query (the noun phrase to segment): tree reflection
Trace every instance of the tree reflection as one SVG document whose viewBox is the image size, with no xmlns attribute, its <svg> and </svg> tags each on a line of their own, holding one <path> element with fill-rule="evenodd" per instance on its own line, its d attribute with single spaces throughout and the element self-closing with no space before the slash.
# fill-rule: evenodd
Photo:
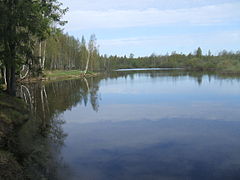
<svg viewBox="0 0 240 180">
<path fill-rule="evenodd" d="M 83 104 L 86 106 L 90 103 L 94 111 L 98 111 L 99 105 L 99 96 L 98 94 L 100 78 L 84 78 L 82 79 L 69 80 L 63 81 L 59 81 L 48 83 L 37 83 L 21 85 L 19 92 L 19 94 L 25 101 L 29 106 L 33 114 L 39 117 L 42 121 L 42 126 L 44 129 L 47 125 L 53 118 L 56 114 L 60 114 L 68 109 L 70 109 L 78 104 Z"/>
<path fill-rule="evenodd" d="M 67 135 L 64 133 L 63 128 L 64 121 L 61 114 L 68 109 L 70 109 L 78 104 L 83 104 L 86 106 L 90 103 L 94 111 L 98 111 L 99 105 L 99 96 L 98 94 L 100 78 L 83 78 L 83 79 L 59 81 L 48 83 L 40 83 L 24 84 L 20 85 L 18 92 L 22 98 L 29 106 L 31 113 L 31 119 L 21 127 L 16 138 L 15 142 L 18 142 L 14 152 L 20 159 L 24 168 L 24 175 L 26 179 L 61 179 L 63 170 L 67 174 L 68 169 L 61 157 L 61 150 Z"/>
<path fill-rule="evenodd" d="M 50 179 L 61 179 L 59 176 L 63 177 L 63 174 L 67 174 L 68 169 L 61 157 L 61 149 L 64 144 L 64 139 L 66 135 L 63 131 L 62 126 L 64 122 L 60 115 L 65 111 L 71 109 L 79 104 L 91 106 L 93 110 L 97 112 L 99 108 L 99 83 L 103 77 L 96 77 L 94 78 L 86 78 L 71 80 L 59 81 L 47 83 L 43 83 L 22 84 L 20 87 L 19 94 L 25 101 L 28 105 L 35 120 L 25 126 L 23 136 L 21 136 L 21 144 L 23 144 L 20 148 L 27 160 L 23 163 L 28 177 L 42 177 Z M 29 132 L 32 135 L 28 135 Z"/>
<path fill-rule="evenodd" d="M 105 75 L 103 78 L 106 79 L 116 79 L 120 77 L 127 79 L 128 78 L 132 80 L 137 77 L 148 77 L 152 79 L 163 78 L 167 78 L 172 81 L 176 81 L 184 77 L 188 77 L 195 80 L 199 85 L 200 86 L 202 85 L 203 79 L 204 76 L 208 77 L 208 78 L 210 82 L 212 78 L 219 80 L 228 80 L 232 81 L 232 80 L 236 81 L 240 81 L 239 75 L 237 74 L 233 75 L 223 74 L 218 74 L 214 72 L 208 71 L 209 72 L 193 71 L 187 71 L 183 69 L 168 69 L 164 70 L 147 70 L 141 71 L 137 70 L 131 71 L 114 71 Z"/>
<path fill-rule="evenodd" d="M 85 106 L 90 105 L 94 111 L 98 112 L 100 99 L 99 92 L 99 84 L 102 79 L 116 79 L 120 77 L 132 79 L 143 76 L 153 79 L 162 78 L 166 78 L 166 80 L 176 81 L 180 78 L 186 77 L 194 79 L 200 86 L 203 80 L 203 76 L 207 76 L 210 80 L 212 76 L 224 79 L 230 77 L 218 76 L 216 74 L 210 73 L 205 74 L 196 72 L 189 72 L 182 70 L 178 70 L 174 71 L 170 70 L 165 71 L 140 71 L 114 72 L 96 77 L 52 82 L 44 83 L 44 82 L 28 84 L 22 84 L 19 89 L 19 94 L 29 106 L 33 118 L 23 125 L 19 131 L 17 136 L 15 136 L 17 144 L 13 146 L 14 152 L 23 164 L 27 179 L 35 178 L 36 179 L 64 179 L 62 174 L 63 170 L 67 174 L 68 169 L 61 157 L 61 150 L 67 135 L 64 133 L 63 128 L 64 121 L 61 115 L 64 111 L 71 109 L 79 104 L 81 104 Z"/>
<path fill-rule="evenodd" d="M 61 127 L 63 120 L 59 117 L 55 117 L 52 121 L 53 123 L 49 124 L 48 128 L 42 130 L 41 123 L 38 118 L 33 118 L 23 125 L 23 126 L 19 132 L 18 137 L 18 146 L 17 151 L 18 157 L 22 157 L 21 162 L 23 163 L 24 171 L 24 175 L 26 179 L 59 179 L 58 170 L 64 166 L 63 162 L 61 162 L 60 151 L 61 147 L 64 143 L 64 139 L 66 136 L 63 131 Z"/>
</svg>

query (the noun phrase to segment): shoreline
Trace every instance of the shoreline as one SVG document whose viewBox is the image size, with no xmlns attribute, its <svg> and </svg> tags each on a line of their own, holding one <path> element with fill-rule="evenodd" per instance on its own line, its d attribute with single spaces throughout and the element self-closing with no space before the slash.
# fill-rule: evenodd
<svg viewBox="0 0 240 180">
<path fill-rule="evenodd" d="M 77 70 L 56 70 L 52 71 L 45 71 L 42 77 L 29 77 L 21 80 L 19 79 L 16 81 L 19 83 L 29 83 L 44 82 L 48 82 L 55 81 L 72 79 L 83 78 L 87 78 L 99 76 L 100 75 L 105 73 L 101 72 L 87 72 L 85 75 L 84 72 Z M 172 70 L 170 69 L 176 70 L 180 70 L 192 72 L 200 72 L 204 73 L 208 72 L 215 73 L 219 75 L 228 76 L 226 75 L 233 76 L 240 76 L 240 71 L 221 71 L 217 69 L 206 69 L 190 68 L 186 68 L 182 67 L 178 68 L 174 67 L 173 68 L 167 67 L 160 67 L 156 68 L 150 68 L 148 69 L 150 70 L 154 69 L 165 70 L 165 69 Z M 148 68 L 128 68 L 124 69 L 118 69 L 112 70 L 113 72 L 132 71 L 137 71 L 142 69 L 146 69 L 147 70 Z M 4 84 L 1 84 L 1 85 L 0 89 L 4 90 L 6 88 Z"/>
<path fill-rule="evenodd" d="M 0 174 L 0 178 L 14 179 L 21 177 L 22 180 L 24 176 L 24 168 L 23 163 L 19 160 L 19 156 L 18 152 L 20 147 L 18 138 L 21 134 L 21 130 L 26 123 L 30 120 L 29 110 L 27 106 L 23 100 L 19 98 L 10 96 L 0 90 L 0 125 L 1 123 L 0 132 L 0 167 L 1 169 Z"/>
<path fill-rule="evenodd" d="M 95 77 L 99 75 L 101 73 L 91 72 L 87 72 L 86 74 L 81 71 L 75 70 L 67 70 L 69 71 L 63 70 L 57 70 L 53 71 L 46 71 L 43 75 L 42 77 L 32 77 L 21 80 L 19 80 L 19 82 L 28 83 L 32 83 L 41 81 L 46 82 L 54 81 L 59 80 L 65 80 L 69 79 L 84 78 Z"/>
</svg>

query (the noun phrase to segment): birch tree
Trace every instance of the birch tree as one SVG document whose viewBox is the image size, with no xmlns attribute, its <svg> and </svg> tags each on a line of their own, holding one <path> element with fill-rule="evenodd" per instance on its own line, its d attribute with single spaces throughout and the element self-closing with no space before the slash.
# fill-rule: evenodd
<svg viewBox="0 0 240 180">
<path fill-rule="evenodd" d="M 88 48 L 87 52 L 88 52 L 86 64 L 84 72 L 85 75 L 88 70 L 90 61 L 93 62 L 93 59 L 92 58 L 95 51 L 96 53 L 97 49 L 96 41 L 96 37 L 93 33 L 90 37 L 89 43 L 88 44 Z"/>
</svg>

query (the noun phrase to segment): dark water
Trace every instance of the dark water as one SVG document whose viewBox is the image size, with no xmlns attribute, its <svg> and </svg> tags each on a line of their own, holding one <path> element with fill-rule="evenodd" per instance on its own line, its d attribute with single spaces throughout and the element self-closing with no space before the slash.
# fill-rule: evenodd
<svg viewBox="0 0 240 180">
<path fill-rule="evenodd" d="M 221 179 L 240 179 L 240 77 L 219 76 L 214 74 L 191 73 L 180 70 L 157 70 L 155 71 L 114 72 L 108 75 L 94 78 L 62 81 L 44 84 L 35 84 L 29 87 L 21 87 L 27 102 L 28 100 L 26 88 L 33 94 L 36 102 L 32 104 L 32 110 L 47 122 L 52 122 L 52 128 L 56 130 L 51 132 L 57 140 L 63 134 L 67 134 L 59 152 L 62 165 L 56 171 L 58 179 L 82 180 L 105 180 L 112 179 L 117 180 L 148 179 L 153 180 L 164 179 L 191 179 L 208 180 Z M 54 125 L 55 119 L 61 119 L 61 124 Z"/>
</svg>

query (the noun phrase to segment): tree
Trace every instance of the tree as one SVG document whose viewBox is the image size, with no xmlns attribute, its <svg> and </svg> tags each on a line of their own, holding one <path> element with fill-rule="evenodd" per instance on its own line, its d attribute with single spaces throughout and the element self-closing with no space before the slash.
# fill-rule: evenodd
<svg viewBox="0 0 240 180">
<path fill-rule="evenodd" d="M 44 40 L 51 31 L 51 24 L 54 22 L 62 25 L 66 22 L 60 20 L 62 15 L 66 12 L 67 9 L 61 9 L 62 4 L 57 1 L 59 0 L 37 0 L 33 1 L 25 0 L 5 0 L 3 1 L 1 0 L 0 3 L 0 44 L 4 44 L 0 54 L 3 54 L 3 63 L 6 70 L 7 93 L 14 96 L 16 95 L 16 75 L 18 75 L 20 67 L 24 64 L 29 63 L 30 60 L 34 61 L 33 52 L 34 46 L 36 41 L 40 41 Z"/>
<path fill-rule="evenodd" d="M 206 56 L 210 57 L 212 55 L 210 50 L 208 50 L 208 55 Z"/>
<path fill-rule="evenodd" d="M 95 59 L 94 60 L 94 56 L 97 52 L 96 37 L 93 33 L 90 37 L 90 39 L 88 45 L 88 54 L 85 68 L 84 73 L 85 75 L 88 70 L 90 61 L 91 61 L 91 63 L 92 65 Z"/>
<path fill-rule="evenodd" d="M 202 51 L 200 47 L 199 46 L 196 52 L 196 56 L 198 57 L 202 57 Z"/>
<path fill-rule="evenodd" d="M 129 58 L 133 59 L 134 58 L 134 54 L 132 53 L 130 53 Z"/>
<path fill-rule="evenodd" d="M 81 40 L 80 47 L 80 53 L 79 51 L 80 55 L 80 60 L 79 58 L 80 63 L 80 67 L 83 66 L 88 57 L 87 58 L 88 54 L 86 45 L 86 41 L 83 35 Z"/>
</svg>

